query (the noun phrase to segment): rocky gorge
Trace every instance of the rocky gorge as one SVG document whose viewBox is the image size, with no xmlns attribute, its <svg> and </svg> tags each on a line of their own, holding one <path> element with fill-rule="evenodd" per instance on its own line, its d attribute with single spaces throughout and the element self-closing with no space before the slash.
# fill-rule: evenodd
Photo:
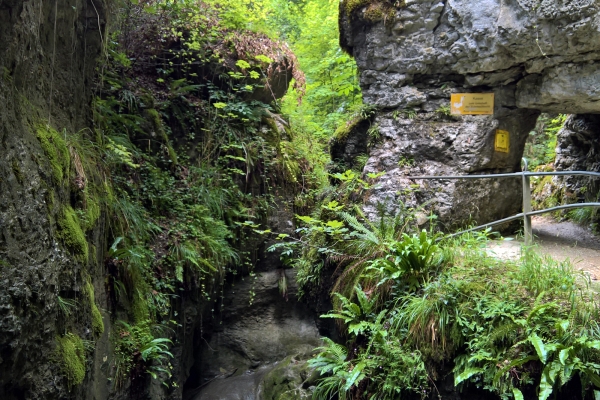
<svg viewBox="0 0 600 400">
<path fill-rule="evenodd" d="M 187 22 L 177 26 L 186 41 L 205 44 L 210 51 L 196 50 L 189 70 L 175 57 L 171 69 L 155 61 L 182 49 L 177 35 L 159 30 L 167 22 L 132 5 L 125 49 L 116 50 L 108 45 L 122 6 L 109 0 L 0 0 L 0 353 L 0 399 L 309 399 L 320 376 L 306 364 L 323 337 L 339 338 L 336 323 L 317 317 L 331 310 L 329 294 L 334 267 L 325 265 L 319 294 L 300 298 L 296 271 L 284 262 L 280 251 L 266 251 L 275 241 L 267 233 L 295 236 L 298 213 L 309 213 L 293 197 L 315 189 L 303 180 L 311 169 L 295 144 L 284 119 L 272 112 L 257 115 L 243 104 L 281 99 L 292 77 L 301 82 L 292 54 L 282 45 L 243 33 L 257 40 L 233 42 L 229 47 L 195 38 Z M 382 205 L 391 214 L 402 205 L 421 209 L 421 226 L 433 212 L 445 231 L 474 222 L 483 223 L 517 213 L 521 206 L 521 181 L 418 181 L 409 176 L 518 172 L 525 143 L 541 112 L 573 113 L 559 135 L 556 168 L 598 170 L 597 140 L 600 108 L 600 3 L 596 0 L 487 1 L 476 3 L 460 0 L 432 1 L 344 0 L 340 2 L 340 44 L 357 62 L 363 99 L 371 110 L 341 127 L 331 142 L 332 169 L 361 168 L 364 174 L 385 172 L 366 193 L 363 208 L 372 217 Z M 494 93 L 494 115 L 457 116 L 450 113 L 451 93 Z M 493 148 L 497 129 L 510 133 L 510 151 L 500 153 Z M 239 64 L 243 52 L 269 55 L 267 61 Z M 451 381 L 440 379 L 443 398 L 459 398 Z M 206 265 L 185 257 L 189 242 Z M 213 211 L 209 187 L 223 189 Z M 217 166 L 218 172 L 196 169 L 202 162 Z M 588 183 L 566 181 L 571 193 Z M 224 228 L 212 242 L 201 234 Z M 259 79 L 246 77 L 247 69 L 264 72 Z M 208 22 L 197 29 L 213 29 L 213 19 Z M 228 96 L 229 86 L 244 94 Z"/>
</svg>

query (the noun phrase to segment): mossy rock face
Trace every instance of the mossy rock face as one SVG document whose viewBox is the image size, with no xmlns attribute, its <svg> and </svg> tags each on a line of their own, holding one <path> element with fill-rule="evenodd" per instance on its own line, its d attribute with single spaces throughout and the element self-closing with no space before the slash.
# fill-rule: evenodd
<svg viewBox="0 0 600 400">
<path fill-rule="evenodd" d="M 263 382 L 263 398 L 266 400 L 303 400 L 312 398 L 312 391 L 308 388 L 316 385 L 317 373 L 309 367 L 306 360 L 302 360 L 295 356 L 289 356 L 281 362 L 265 375 Z"/>
<path fill-rule="evenodd" d="M 89 303 L 90 303 L 92 323 L 92 329 L 95 335 L 101 335 L 104 331 L 104 325 L 101 313 L 95 302 L 95 293 L 94 288 L 90 281 L 88 280 L 85 285 L 85 290 L 88 296 Z"/>
<path fill-rule="evenodd" d="M 362 163 L 364 167 L 364 161 L 357 160 L 358 157 L 368 154 L 369 137 L 368 132 L 371 125 L 371 118 L 356 117 L 339 127 L 330 141 L 330 153 L 333 164 L 329 171 L 333 173 L 355 168 Z"/>
<path fill-rule="evenodd" d="M 85 351 L 82 338 L 72 333 L 68 333 L 63 336 L 56 338 L 57 342 L 56 354 L 60 366 L 61 372 L 67 380 L 69 389 L 82 383 L 85 376 L 86 369 L 85 366 Z"/>
<path fill-rule="evenodd" d="M 88 194 L 88 189 L 86 186 L 85 197 L 85 201 L 84 212 L 82 213 L 79 221 L 83 230 L 86 231 L 91 230 L 96 224 L 99 218 L 101 213 L 101 209 L 97 199 L 95 197 Z"/>
<path fill-rule="evenodd" d="M 57 221 L 59 229 L 58 236 L 70 252 L 79 260 L 83 262 L 87 262 L 89 253 L 88 244 L 84 233 L 80 225 L 79 220 L 75 212 L 71 206 L 64 206 L 62 209 Z"/>
<path fill-rule="evenodd" d="M 57 131 L 50 127 L 46 126 L 39 126 L 36 130 L 36 135 L 50 163 L 53 176 L 58 183 L 62 183 L 64 179 L 68 176 L 70 165 L 70 154 L 68 148 L 64 139 Z"/>
</svg>

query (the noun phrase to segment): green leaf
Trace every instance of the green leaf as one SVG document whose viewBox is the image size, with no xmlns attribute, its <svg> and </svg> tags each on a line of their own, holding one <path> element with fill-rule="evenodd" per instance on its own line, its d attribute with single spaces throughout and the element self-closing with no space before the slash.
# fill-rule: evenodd
<svg viewBox="0 0 600 400">
<path fill-rule="evenodd" d="M 269 64 L 273 62 L 274 61 L 270 58 L 264 55 L 258 55 L 254 57 L 259 61 Z"/>
<path fill-rule="evenodd" d="M 467 367 L 463 372 L 458 375 L 455 375 L 455 386 L 468 379 L 472 376 L 481 373 L 485 371 L 481 368 L 479 368 Z"/>
<path fill-rule="evenodd" d="M 535 349 L 541 362 L 545 364 L 546 362 L 547 357 L 547 353 L 546 349 L 542 340 L 536 333 L 532 333 L 528 338 L 530 342 L 531 342 Z"/>
<path fill-rule="evenodd" d="M 600 391 L 594 390 L 594 400 L 600 400 Z"/>
<path fill-rule="evenodd" d="M 344 227 L 344 223 L 340 221 L 335 220 L 331 220 L 326 223 L 326 226 L 336 229 L 338 229 Z"/>
<path fill-rule="evenodd" d="M 236 66 L 243 70 L 251 67 L 251 66 L 247 61 L 243 60 L 239 60 L 236 62 Z"/>
<path fill-rule="evenodd" d="M 600 387 L 600 376 L 588 368 L 587 367 L 584 371 L 586 375 L 590 380 L 596 387 Z"/>
<path fill-rule="evenodd" d="M 351 372 L 353 374 L 348 379 L 344 387 L 344 390 L 347 391 L 353 386 L 355 382 L 361 382 L 359 381 L 363 379 L 361 378 L 363 377 L 361 373 L 365 366 L 364 362 L 359 362 L 354 368 Z"/>
<path fill-rule="evenodd" d="M 213 106 L 218 109 L 222 109 L 226 107 L 227 105 L 226 103 L 220 102 L 215 102 L 217 103 L 213 103 Z"/>
<path fill-rule="evenodd" d="M 519 389 L 515 388 L 512 389 L 513 395 L 515 400 L 524 400 L 524 398 L 522 393 Z"/>
<path fill-rule="evenodd" d="M 561 364 L 565 365 L 565 363 L 569 355 L 569 351 L 573 348 L 572 347 L 568 347 L 570 348 L 562 349 L 559 353 L 559 360 Z"/>
<path fill-rule="evenodd" d="M 548 375 L 549 373 L 549 366 L 547 366 L 544 370 L 540 381 L 539 390 L 539 400 L 545 400 L 549 397 L 553 390 L 553 386 L 551 381 L 550 380 Z"/>
</svg>

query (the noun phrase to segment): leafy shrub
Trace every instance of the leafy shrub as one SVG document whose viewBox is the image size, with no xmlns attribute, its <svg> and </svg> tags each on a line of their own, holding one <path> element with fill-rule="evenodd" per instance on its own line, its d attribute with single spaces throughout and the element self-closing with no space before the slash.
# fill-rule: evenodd
<svg viewBox="0 0 600 400">
<path fill-rule="evenodd" d="M 424 397 L 434 389 L 431 383 L 446 373 L 445 365 L 453 365 L 454 382 L 457 387 L 468 385 L 493 393 L 504 399 L 523 399 L 523 392 L 538 391 L 540 400 L 546 400 L 576 376 L 581 383 L 584 397 L 591 388 L 596 396 L 600 396 L 600 327 L 596 321 L 598 317 L 598 294 L 589 288 L 589 281 L 565 262 L 559 263 L 527 251 L 518 263 L 499 261 L 488 256 L 480 247 L 483 237 L 470 235 L 435 251 L 449 256 L 439 268 L 430 269 L 427 278 L 405 280 L 409 270 L 413 278 L 424 270 L 418 261 L 433 261 L 428 248 L 438 246 L 416 235 L 411 237 L 405 234 L 410 240 L 395 248 L 412 248 L 420 257 L 408 257 L 397 261 L 385 255 L 370 261 L 370 269 L 363 271 L 362 279 L 367 282 L 374 280 L 372 273 L 377 275 L 380 285 L 389 284 L 388 291 L 365 291 L 357 285 L 352 294 L 359 302 L 354 304 L 347 296 L 334 292 L 340 309 L 322 317 L 336 318 L 343 322 L 350 353 L 342 346 L 328 341 L 311 363 L 324 376 L 315 393 L 316 399 L 325 399 L 336 393 L 342 398 L 397 398 L 410 392 Z M 383 293 L 387 300 L 382 302 L 377 299 Z"/>
</svg>

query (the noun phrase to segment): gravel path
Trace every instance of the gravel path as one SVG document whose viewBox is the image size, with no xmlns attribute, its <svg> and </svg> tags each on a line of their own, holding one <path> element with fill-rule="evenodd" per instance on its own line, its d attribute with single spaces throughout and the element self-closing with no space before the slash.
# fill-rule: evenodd
<svg viewBox="0 0 600 400">
<path fill-rule="evenodd" d="M 540 254 L 547 254 L 556 260 L 561 261 L 568 259 L 573 263 L 576 269 L 588 272 L 592 280 L 600 280 L 600 237 L 596 236 L 589 230 L 581 227 L 571 222 L 558 222 L 549 217 L 543 216 L 536 216 L 531 219 L 534 236 L 534 245 Z M 509 241 L 503 240 L 498 240 L 490 243 L 487 250 L 500 258 L 516 259 L 520 258 L 522 241 L 514 240 Z"/>
</svg>

